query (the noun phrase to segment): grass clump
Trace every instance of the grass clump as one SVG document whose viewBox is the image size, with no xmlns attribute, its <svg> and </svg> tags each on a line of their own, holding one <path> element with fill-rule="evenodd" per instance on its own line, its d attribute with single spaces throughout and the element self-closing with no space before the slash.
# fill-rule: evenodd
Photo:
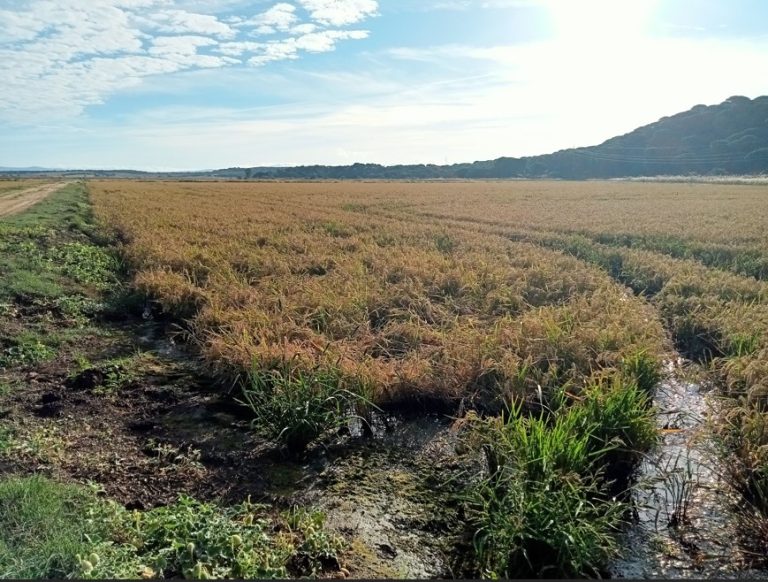
<svg viewBox="0 0 768 582">
<path fill-rule="evenodd" d="M 342 379 L 337 370 L 319 368 L 307 371 L 292 363 L 286 363 L 279 369 L 262 369 L 255 365 L 249 377 L 249 381 L 243 388 L 243 403 L 248 406 L 254 415 L 252 426 L 262 431 L 271 438 L 283 444 L 292 453 L 301 452 L 314 440 L 322 435 L 346 425 L 357 410 L 368 403 L 362 396 L 342 387 Z"/>
<path fill-rule="evenodd" d="M 609 382 L 599 382 L 585 390 L 581 400 L 568 404 L 565 392 L 552 408 L 546 408 L 537 415 L 526 415 L 522 405 L 511 406 L 507 414 L 489 420 L 470 415 L 469 442 L 484 453 L 487 468 L 469 486 L 465 497 L 468 522 L 472 528 L 477 573 L 492 577 L 526 577 L 597 576 L 617 547 L 615 538 L 626 508 L 613 497 L 615 486 L 614 475 L 628 474 L 641 451 L 653 445 L 655 438 L 653 415 L 647 394 L 632 384 L 625 384 L 617 377 Z"/>
<path fill-rule="evenodd" d="M 625 356 L 622 360 L 621 365 L 621 369 L 624 376 L 635 383 L 638 388 L 650 394 L 661 380 L 662 376 L 659 361 L 645 350 L 638 350 Z"/>
</svg>

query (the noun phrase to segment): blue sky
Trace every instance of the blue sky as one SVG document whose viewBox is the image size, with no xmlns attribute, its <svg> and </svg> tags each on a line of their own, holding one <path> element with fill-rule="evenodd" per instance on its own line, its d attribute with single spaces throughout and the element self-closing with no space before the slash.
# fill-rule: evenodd
<svg viewBox="0 0 768 582">
<path fill-rule="evenodd" d="M 162 170 L 321 163 L 446 163 L 545 153 L 567 147 L 593 144 L 700 103 L 714 104 L 736 94 L 754 97 L 768 92 L 768 3 L 763 0 L 91 0 L 0 0 L 0 166 L 30 166 L 155 169 Z"/>
</svg>

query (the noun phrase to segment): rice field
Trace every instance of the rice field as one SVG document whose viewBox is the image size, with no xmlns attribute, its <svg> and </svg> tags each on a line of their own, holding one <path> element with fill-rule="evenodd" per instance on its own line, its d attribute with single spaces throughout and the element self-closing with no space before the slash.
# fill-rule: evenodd
<svg viewBox="0 0 768 582">
<path fill-rule="evenodd" d="M 133 287 L 145 297 L 149 311 L 183 325 L 183 334 L 223 390 L 236 389 L 253 414 L 253 426 L 297 454 L 353 417 L 369 422 L 378 410 L 444 412 L 458 417 L 466 447 L 484 458 L 483 469 L 468 480 L 464 514 L 472 545 L 470 575 L 596 575 L 616 548 L 615 532 L 625 518 L 619 499 L 639 456 L 655 444 L 652 399 L 664 362 L 680 354 L 701 364 L 727 400 L 711 429 L 729 460 L 734 483 L 758 512 L 768 512 L 768 235 L 768 191 L 764 185 L 617 182 L 319 183 L 204 183 L 93 181 L 88 184 L 97 220 L 115 236 Z M 533 554 L 544 546 L 557 553 L 555 561 Z M 560 527 L 541 539 L 553 519 Z"/>
</svg>

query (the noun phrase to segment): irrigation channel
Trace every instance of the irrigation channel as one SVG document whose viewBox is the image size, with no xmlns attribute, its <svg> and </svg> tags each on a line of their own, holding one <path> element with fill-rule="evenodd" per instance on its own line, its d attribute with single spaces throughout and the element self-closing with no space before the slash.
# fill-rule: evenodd
<svg viewBox="0 0 768 582">
<path fill-rule="evenodd" d="M 451 533 L 451 520 L 456 518 L 450 492 L 456 484 L 445 483 L 445 476 L 467 464 L 467 457 L 457 454 L 457 434 L 451 419 L 437 414 L 406 416 L 375 415 L 371 438 L 347 438 L 341 434 L 337 442 L 317 449 L 298 459 L 267 457 L 260 461 L 259 473 L 264 483 L 252 491 L 259 499 L 287 506 L 297 504 L 318 507 L 326 513 L 328 526 L 351 540 L 345 561 L 353 577 L 451 578 L 455 573 L 455 540 Z M 655 394 L 660 443 L 641 463 L 633 493 L 634 520 L 621 535 L 619 555 L 605 572 L 614 578 L 768 578 L 768 571 L 750 569 L 750 560 L 739 541 L 744 539 L 740 522 L 739 497 L 725 477 L 727 468 L 713 441 L 708 419 L 716 417 L 718 406 L 717 390 L 692 379 L 695 365 L 681 359 L 667 364 L 666 373 Z M 141 336 L 141 344 L 170 359 L 185 359 L 189 357 L 150 322 Z M 201 408 L 194 418 L 195 431 L 207 431 L 209 413 Z M 362 436 L 361 423 L 352 421 L 346 436 Z"/>
<path fill-rule="evenodd" d="M 635 523 L 623 534 L 621 554 L 610 569 L 613 576 L 619 578 L 755 578 L 768 579 L 768 572 L 749 569 L 749 560 L 739 542 L 743 535 L 739 527 L 739 498 L 724 476 L 727 469 L 715 446 L 707 420 L 718 412 L 717 390 L 687 379 L 684 371 L 691 364 L 681 359 L 668 363 L 666 377 L 656 391 L 657 423 L 661 436 L 658 447 L 646 457 L 639 468 L 637 485 L 634 491 Z"/>
</svg>

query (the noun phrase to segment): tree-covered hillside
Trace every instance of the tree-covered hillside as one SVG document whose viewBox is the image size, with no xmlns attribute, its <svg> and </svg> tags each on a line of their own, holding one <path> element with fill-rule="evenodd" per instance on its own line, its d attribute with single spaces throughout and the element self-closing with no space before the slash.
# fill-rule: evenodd
<svg viewBox="0 0 768 582">
<path fill-rule="evenodd" d="M 242 177 L 254 177 L 332 179 L 388 179 L 553 177 L 575 179 L 688 174 L 707 175 L 732 174 L 751 174 L 768 172 L 768 95 L 752 99 L 740 96 L 734 96 L 715 106 L 697 105 L 688 111 L 671 116 L 595 146 L 563 150 L 552 154 L 519 158 L 504 157 L 494 160 L 446 166 L 428 165 L 383 166 L 376 164 L 355 164 L 348 166 L 306 166 L 286 168 L 253 168 L 240 170 Z"/>
</svg>

